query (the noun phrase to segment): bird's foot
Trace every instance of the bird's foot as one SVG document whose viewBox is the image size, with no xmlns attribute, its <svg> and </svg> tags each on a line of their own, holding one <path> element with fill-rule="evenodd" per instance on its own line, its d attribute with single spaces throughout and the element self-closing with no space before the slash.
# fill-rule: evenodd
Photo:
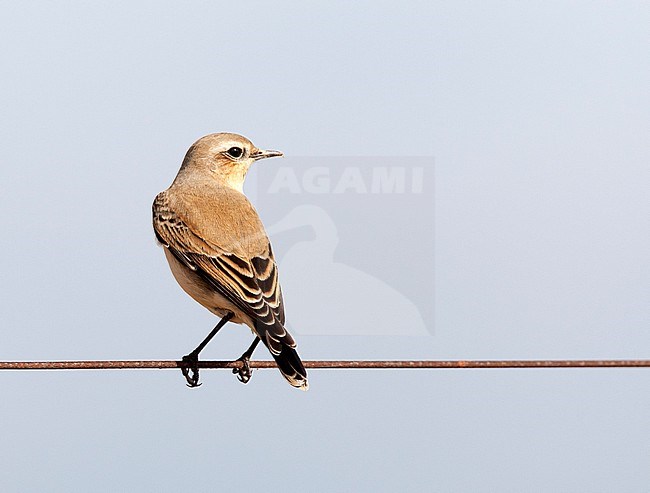
<svg viewBox="0 0 650 493">
<path fill-rule="evenodd" d="M 237 368 L 233 368 L 233 374 L 237 375 L 238 380 L 244 384 L 247 384 L 250 380 L 252 375 L 252 371 L 250 365 L 250 357 L 244 355 L 235 361 L 242 363 L 242 366 Z"/>
<path fill-rule="evenodd" d="M 200 386 L 199 377 L 198 354 L 190 353 L 182 358 L 183 365 L 181 368 L 182 373 L 185 378 L 187 382 L 187 387 L 194 388 Z"/>
</svg>

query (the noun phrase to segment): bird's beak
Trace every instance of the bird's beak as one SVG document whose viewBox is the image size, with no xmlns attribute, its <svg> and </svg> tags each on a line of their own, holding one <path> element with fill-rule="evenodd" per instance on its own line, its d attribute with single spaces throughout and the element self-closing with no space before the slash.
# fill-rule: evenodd
<svg viewBox="0 0 650 493">
<path fill-rule="evenodd" d="M 273 150 L 258 150 L 251 154 L 251 156 L 255 161 L 267 158 L 275 157 L 279 157 L 283 156 L 283 153 L 279 151 Z"/>
</svg>

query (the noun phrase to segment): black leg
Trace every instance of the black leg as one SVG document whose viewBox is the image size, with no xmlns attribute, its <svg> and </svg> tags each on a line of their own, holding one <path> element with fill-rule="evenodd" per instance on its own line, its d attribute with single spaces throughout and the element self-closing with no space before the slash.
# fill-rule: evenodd
<svg viewBox="0 0 650 493">
<path fill-rule="evenodd" d="M 242 362 L 242 367 L 233 369 L 233 373 L 238 375 L 238 379 L 245 384 L 251 379 L 252 373 L 250 366 L 250 359 L 252 355 L 260 341 L 260 337 L 256 337 L 252 344 L 244 354 L 237 360 Z"/>
<path fill-rule="evenodd" d="M 201 343 L 190 353 L 182 358 L 183 365 L 181 369 L 183 375 L 186 379 L 188 387 L 197 387 L 201 385 L 199 382 L 199 378 L 198 357 L 200 353 L 221 328 L 235 315 L 229 311 L 221 320 Z"/>
</svg>

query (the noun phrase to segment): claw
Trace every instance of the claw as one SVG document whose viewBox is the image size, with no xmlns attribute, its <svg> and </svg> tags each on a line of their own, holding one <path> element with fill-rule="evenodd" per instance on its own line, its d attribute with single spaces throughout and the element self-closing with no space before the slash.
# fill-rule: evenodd
<svg viewBox="0 0 650 493">
<path fill-rule="evenodd" d="M 198 355 L 191 353 L 183 357 L 181 361 L 185 364 L 181 368 L 182 373 L 185 378 L 187 382 L 187 386 L 191 388 L 195 388 L 200 386 L 199 378 Z"/>
<path fill-rule="evenodd" d="M 246 357 L 242 357 L 235 361 L 238 361 L 242 363 L 242 367 L 238 368 L 234 368 L 232 372 L 237 375 L 238 380 L 244 384 L 247 384 L 250 380 L 252 375 L 252 371 L 250 367 L 250 358 Z"/>
</svg>

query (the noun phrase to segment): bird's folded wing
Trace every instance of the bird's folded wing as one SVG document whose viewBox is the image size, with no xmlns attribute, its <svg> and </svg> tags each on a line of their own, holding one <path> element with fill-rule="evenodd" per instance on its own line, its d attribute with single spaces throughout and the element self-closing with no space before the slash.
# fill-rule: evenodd
<svg viewBox="0 0 650 493">
<path fill-rule="evenodd" d="M 240 255 L 228 251 L 227 246 L 219 246 L 200 237 L 176 214 L 157 200 L 154 204 L 154 227 L 158 240 L 182 263 L 197 274 L 223 296 L 255 322 L 255 330 L 274 354 L 279 354 L 283 344 L 295 348 L 295 342 L 290 334 L 284 328 L 285 319 L 282 295 L 278 279 L 277 268 L 270 245 L 267 239 L 267 247 L 264 252 L 251 258 L 244 258 Z"/>
</svg>

